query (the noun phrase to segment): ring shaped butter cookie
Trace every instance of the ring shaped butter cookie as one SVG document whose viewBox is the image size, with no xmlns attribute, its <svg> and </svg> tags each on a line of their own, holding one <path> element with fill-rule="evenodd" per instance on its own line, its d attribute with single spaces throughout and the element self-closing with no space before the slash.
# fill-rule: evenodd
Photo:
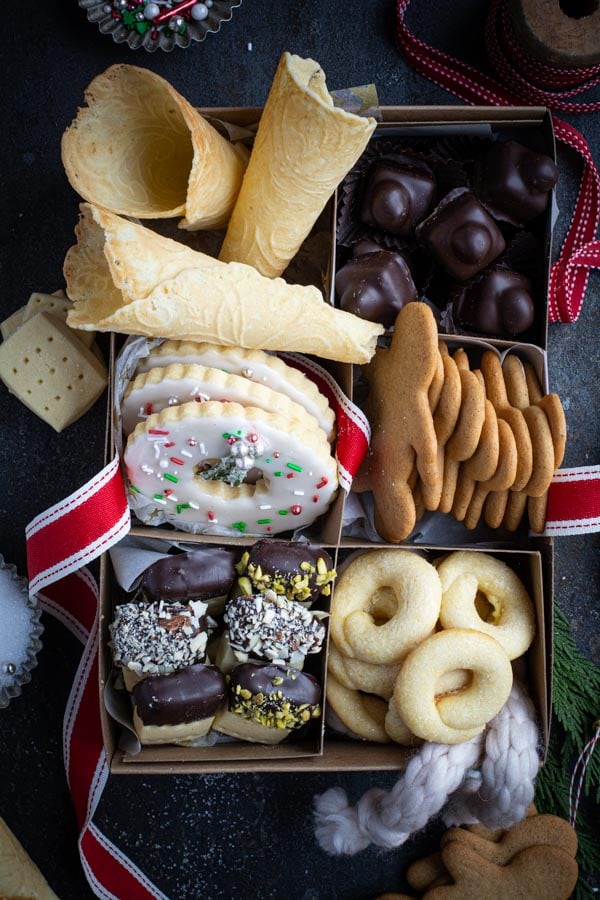
<svg viewBox="0 0 600 900">
<path fill-rule="evenodd" d="M 152 414 L 161 412 L 166 407 L 177 406 L 187 402 L 201 403 L 210 400 L 238 403 L 243 406 L 253 406 L 300 422 L 309 429 L 319 429 L 319 423 L 305 408 L 285 395 L 240 376 L 228 374 L 219 369 L 197 365 L 186 365 L 174 364 L 164 368 L 155 368 L 135 376 L 126 389 L 122 405 L 122 420 L 123 430 L 126 435 L 130 434 L 139 423 Z"/>
<path fill-rule="evenodd" d="M 487 634 L 475 630 L 453 628 L 435 633 L 418 645 L 404 660 L 394 691 L 393 700 L 399 715 L 407 727 L 416 735 L 428 741 L 452 744 L 463 742 L 479 734 L 504 705 L 509 696 L 513 678 L 511 663 L 502 646 Z M 440 680 L 448 671 L 463 669 L 473 673 L 468 686 L 463 690 L 440 697 L 436 696 Z"/>
<path fill-rule="evenodd" d="M 400 662 L 409 651 L 432 632 L 438 619 L 441 602 L 441 585 L 435 567 L 413 552 L 393 549 L 382 549 L 361 554 L 350 561 L 339 577 L 334 592 L 331 613 L 331 635 L 339 650 L 346 655 L 368 662 L 388 664 Z M 385 610 L 387 620 L 379 625 L 381 610 Z"/>
<path fill-rule="evenodd" d="M 351 734 L 362 739 L 386 744 L 390 739 L 384 728 L 384 722 L 388 707 L 387 703 L 377 697 L 362 693 L 342 685 L 330 672 L 328 676 L 326 693 L 327 705 Z"/>
<path fill-rule="evenodd" d="M 205 342 L 180 341 L 168 340 L 151 349 L 148 356 L 140 359 L 136 368 L 136 375 L 147 372 L 152 368 L 164 368 L 174 364 L 187 365 L 195 364 L 218 369 L 225 373 L 238 375 L 251 383 L 262 385 L 287 396 L 293 401 L 301 405 L 316 419 L 331 441 L 335 435 L 335 416 L 326 398 L 319 390 L 314 382 L 303 373 L 276 356 L 260 350 L 221 346 Z"/>
<path fill-rule="evenodd" d="M 207 402 L 201 404 L 189 403 L 166 409 L 138 425 L 127 441 L 124 457 L 130 488 L 137 498 L 141 495 L 148 503 L 135 505 L 137 517 L 150 522 L 158 509 L 171 524 L 184 530 L 207 531 L 216 526 L 232 533 L 273 534 L 310 524 L 328 508 L 337 487 L 337 469 L 326 438 L 278 415 L 233 403 Z"/>
<path fill-rule="evenodd" d="M 339 651 L 332 641 L 329 646 L 328 661 L 328 672 L 333 675 L 340 683 L 349 688 L 372 694 L 387 700 L 392 696 L 395 682 L 400 668 L 399 664 L 379 664 L 371 663 L 345 656 Z"/>
<path fill-rule="evenodd" d="M 437 567 L 442 586 L 442 598 L 440 614 L 440 622 L 443 628 L 467 628 L 481 631 L 495 638 L 502 646 L 511 660 L 524 654 L 532 642 L 535 634 L 535 614 L 531 598 L 516 573 L 502 561 L 485 553 L 470 551 L 457 551 L 445 557 Z"/>
</svg>

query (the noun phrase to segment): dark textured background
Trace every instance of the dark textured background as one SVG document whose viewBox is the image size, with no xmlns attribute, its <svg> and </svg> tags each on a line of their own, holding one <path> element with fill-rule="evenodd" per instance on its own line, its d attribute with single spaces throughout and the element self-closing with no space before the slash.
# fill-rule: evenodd
<svg viewBox="0 0 600 900">
<path fill-rule="evenodd" d="M 2 24 L 5 32 L 0 51 L 4 89 L 3 135 L 0 144 L 0 248 L 0 311 L 2 319 L 27 301 L 32 290 L 53 291 L 62 286 L 61 263 L 72 241 L 78 200 L 67 182 L 60 161 L 60 135 L 73 118 L 89 80 L 114 62 L 148 66 L 167 78 L 197 106 L 262 106 L 281 51 L 285 49 L 317 59 L 326 71 L 330 89 L 375 82 L 382 104 L 450 104 L 454 98 L 409 69 L 393 42 L 393 3 L 387 0 L 258 3 L 246 0 L 218 35 L 173 54 L 134 52 L 100 34 L 74 0 L 46 0 L 35 3 L 7 5 Z M 95 821 L 174 900 L 253 897 L 292 900 L 357 900 L 400 887 L 406 864 L 430 846 L 439 832 L 435 826 L 394 853 L 371 849 L 350 859 L 328 859 L 314 842 L 311 819 L 312 797 L 333 783 L 344 786 L 354 801 L 371 785 L 392 786 L 394 774 L 266 775 L 110 778 Z M 0 811 L 63 900 L 92 896 L 79 865 L 74 821 L 60 756 L 62 715 L 79 655 L 79 646 L 63 626 L 45 616 L 44 648 L 31 684 L 0 716 Z M 59 436 L 1 389 L 0 398 L 2 489 L 0 493 L 0 552 L 25 572 L 24 526 L 31 518 L 78 487 L 102 466 L 104 417 L 102 403 Z M 598 462 L 597 385 L 599 367 L 597 313 L 600 279 L 593 274 L 583 314 L 575 325 L 551 326 L 549 340 L 550 382 L 563 399 L 570 428 L 565 466 Z M 570 617 L 579 644 L 586 654 L 600 661 L 597 538 L 575 537 L 556 541 L 555 600 Z M 451 4 L 415 0 L 407 20 L 421 37 L 477 63 L 486 4 L 480 0 L 456 0 Z M 579 165 L 572 152 L 560 150 L 559 218 L 554 248 L 558 248 L 572 207 Z M 572 120 L 584 131 L 598 160 L 599 117 L 582 115 Z"/>
</svg>

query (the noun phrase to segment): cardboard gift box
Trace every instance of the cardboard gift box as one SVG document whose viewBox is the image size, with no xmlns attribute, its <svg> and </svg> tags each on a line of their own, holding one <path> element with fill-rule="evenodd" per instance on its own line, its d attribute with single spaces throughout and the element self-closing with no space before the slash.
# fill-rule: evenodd
<svg viewBox="0 0 600 900">
<path fill-rule="evenodd" d="M 103 736 L 111 771 L 119 774 L 228 772 L 247 771 L 306 771 L 400 769 L 405 765 L 408 751 L 398 745 L 337 739 L 324 728 L 325 716 L 313 723 L 307 733 L 273 746 L 236 742 L 218 743 L 210 747 L 158 746 L 132 750 L 123 740 L 112 693 L 110 715 L 104 701 L 105 690 L 110 690 L 112 665 L 108 631 L 117 590 L 109 556 L 105 554 L 101 561 L 100 682 Z M 462 526 L 450 528 L 450 517 L 430 513 L 428 526 L 404 543 L 432 559 L 460 546 L 493 553 L 515 569 L 528 588 L 536 610 L 537 634 L 521 665 L 537 712 L 544 746 L 548 745 L 551 702 L 552 658 L 552 541 L 542 538 L 531 538 L 523 528 L 514 535 L 489 532 L 485 527 L 469 533 Z M 479 140 L 497 137 L 512 138 L 555 159 L 551 118 L 544 108 L 383 107 L 381 123 L 372 139 L 435 141 Z M 444 338 L 452 347 L 459 344 L 475 357 L 483 347 L 494 347 L 498 353 L 513 352 L 533 364 L 544 390 L 548 388 L 546 345 L 546 299 L 551 250 L 553 211 L 551 206 L 536 227 L 540 255 L 538 270 L 543 274 L 536 286 L 538 304 L 532 342 L 513 342 L 454 335 Z M 373 547 L 373 543 L 357 537 L 348 537 L 344 530 L 345 498 L 341 490 L 325 517 L 309 531 L 310 539 L 322 545 L 341 564 L 351 551 Z M 190 535 L 167 528 L 154 528 L 141 525 L 134 520 L 129 539 L 189 547 L 198 544 L 245 547 L 257 539 L 251 536 Z M 202 111 L 215 119 L 245 128 L 254 126 L 260 115 L 259 109 L 215 109 Z M 336 208 L 334 201 L 328 207 L 331 250 L 328 269 L 329 299 L 334 304 L 333 277 L 338 260 L 335 236 Z M 353 375 L 352 366 L 327 364 L 327 368 L 347 395 L 352 397 Z M 320 656 L 317 672 L 326 691 L 326 648 Z M 113 422 L 108 431 L 109 444 L 114 442 Z M 112 364 L 114 373 L 114 340 Z M 127 718 L 127 704 L 123 714 Z"/>
</svg>

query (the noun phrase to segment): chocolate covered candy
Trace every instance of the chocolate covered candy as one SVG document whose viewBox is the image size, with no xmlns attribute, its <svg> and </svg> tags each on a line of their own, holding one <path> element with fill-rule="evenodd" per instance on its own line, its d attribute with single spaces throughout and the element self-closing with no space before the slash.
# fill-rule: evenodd
<svg viewBox="0 0 600 900">
<path fill-rule="evenodd" d="M 293 731 L 302 727 L 313 719 L 321 716 L 321 688 L 315 678 L 294 668 L 272 664 L 258 665 L 247 663 L 239 666 L 232 672 L 230 679 L 228 708 L 220 709 L 213 727 L 219 732 L 246 740 L 262 743 L 278 743 Z"/>
<path fill-rule="evenodd" d="M 321 595 L 329 596 L 331 592 L 331 585 L 336 575 L 330 555 L 319 546 L 307 542 L 264 539 L 256 542 L 249 550 L 244 553 L 236 567 L 238 574 L 237 591 L 247 595 L 261 593 L 268 589 L 291 600 L 310 604 Z"/>
<path fill-rule="evenodd" d="M 524 332 L 532 325 L 534 318 L 534 306 L 531 294 L 531 283 L 525 276 L 510 270 L 497 267 L 486 272 L 474 283 L 461 289 L 453 300 L 453 314 L 455 321 L 465 329 L 487 335 L 505 338 L 513 337 Z"/>
<path fill-rule="evenodd" d="M 141 577 L 140 590 L 150 600 L 164 600 L 185 602 L 193 599 L 207 602 L 211 613 L 222 611 L 223 605 L 235 579 L 235 563 L 237 555 L 234 551 L 210 546 L 199 548 L 195 550 L 165 557 L 147 568 Z"/>
<path fill-rule="evenodd" d="M 359 250 L 338 272 L 335 281 L 335 287 L 340 306 L 343 310 L 388 327 L 393 324 L 398 313 L 405 304 L 419 299 L 410 269 L 405 259 L 401 254 L 378 248 L 374 251 L 362 252 L 361 244 L 371 244 L 365 241 L 358 244 Z"/>
<path fill-rule="evenodd" d="M 132 699 L 134 706 L 134 726 L 140 742 L 144 744 L 185 743 L 208 732 L 216 714 L 225 699 L 226 685 L 224 676 L 215 666 L 197 664 L 164 676 L 151 676 L 136 684 L 132 690 Z"/>
<path fill-rule="evenodd" d="M 550 157 L 535 152 L 515 141 L 508 141 L 501 143 L 496 143 L 480 163 L 476 173 L 477 191 L 480 198 L 493 215 L 517 225 L 521 225 L 541 214 L 547 207 L 550 192 L 557 182 L 557 167 Z"/>
<path fill-rule="evenodd" d="M 422 245 L 446 271 L 452 277 L 458 281 L 465 281 L 483 269 L 499 256 L 505 248 L 505 241 L 498 227 L 479 202 L 473 193 L 467 189 L 459 188 L 447 195 L 430 215 L 417 229 L 417 238 Z"/>
<path fill-rule="evenodd" d="M 361 221 L 368 225 L 396 235 L 409 236 L 427 213 L 432 203 L 435 191 L 435 179 L 429 166 L 419 160 L 403 154 L 389 154 L 376 162 L 371 168 L 365 182 L 359 213 Z"/>
</svg>

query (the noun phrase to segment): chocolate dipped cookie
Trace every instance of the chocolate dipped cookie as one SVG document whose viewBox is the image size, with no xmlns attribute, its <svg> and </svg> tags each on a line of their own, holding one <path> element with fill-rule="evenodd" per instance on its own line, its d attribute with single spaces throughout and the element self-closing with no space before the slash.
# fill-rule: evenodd
<svg viewBox="0 0 600 900">
<path fill-rule="evenodd" d="M 208 732 L 219 708 L 223 703 L 226 692 L 225 676 L 213 665 L 196 664 L 167 675 L 151 676 L 137 683 L 132 689 L 133 719 L 136 734 L 142 744 L 189 743 Z"/>
<path fill-rule="evenodd" d="M 143 573 L 140 585 L 140 590 L 144 597 L 151 601 L 160 600 L 184 603 L 194 600 L 205 602 L 209 615 L 221 613 L 227 597 L 235 579 L 235 565 L 237 554 L 233 551 L 211 546 L 207 546 L 191 551 L 168 556 L 155 562 Z"/>
<path fill-rule="evenodd" d="M 320 596 L 329 596 L 336 574 L 331 557 L 326 551 L 317 545 L 306 542 L 262 539 L 256 542 L 249 550 L 244 553 L 236 567 L 238 575 L 235 592 L 248 595 L 262 593 L 267 589 L 290 600 L 304 603 L 309 606 Z"/>
<path fill-rule="evenodd" d="M 230 679 L 228 705 L 219 711 L 213 726 L 216 731 L 240 739 L 257 743 L 274 744 L 279 743 L 291 733 L 301 728 L 312 720 L 321 716 L 321 688 L 315 678 L 291 667 L 272 664 L 256 665 L 252 663 L 246 663 L 237 667 L 231 674 Z"/>
<path fill-rule="evenodd" d="M 185 604 L 160 600 L 152 603 L 132 602 L 116 607 L 113 621 L 109 627 L 114 661 L 122 670 L 126 688 L 130 691 L 139 680 L 151 675 L 167 675 L 185 667 L 204 662 L 209 631 L 213 623 L 206 615 L 206 605 L 200 601 L 191 601 Z"/>
</svg>

